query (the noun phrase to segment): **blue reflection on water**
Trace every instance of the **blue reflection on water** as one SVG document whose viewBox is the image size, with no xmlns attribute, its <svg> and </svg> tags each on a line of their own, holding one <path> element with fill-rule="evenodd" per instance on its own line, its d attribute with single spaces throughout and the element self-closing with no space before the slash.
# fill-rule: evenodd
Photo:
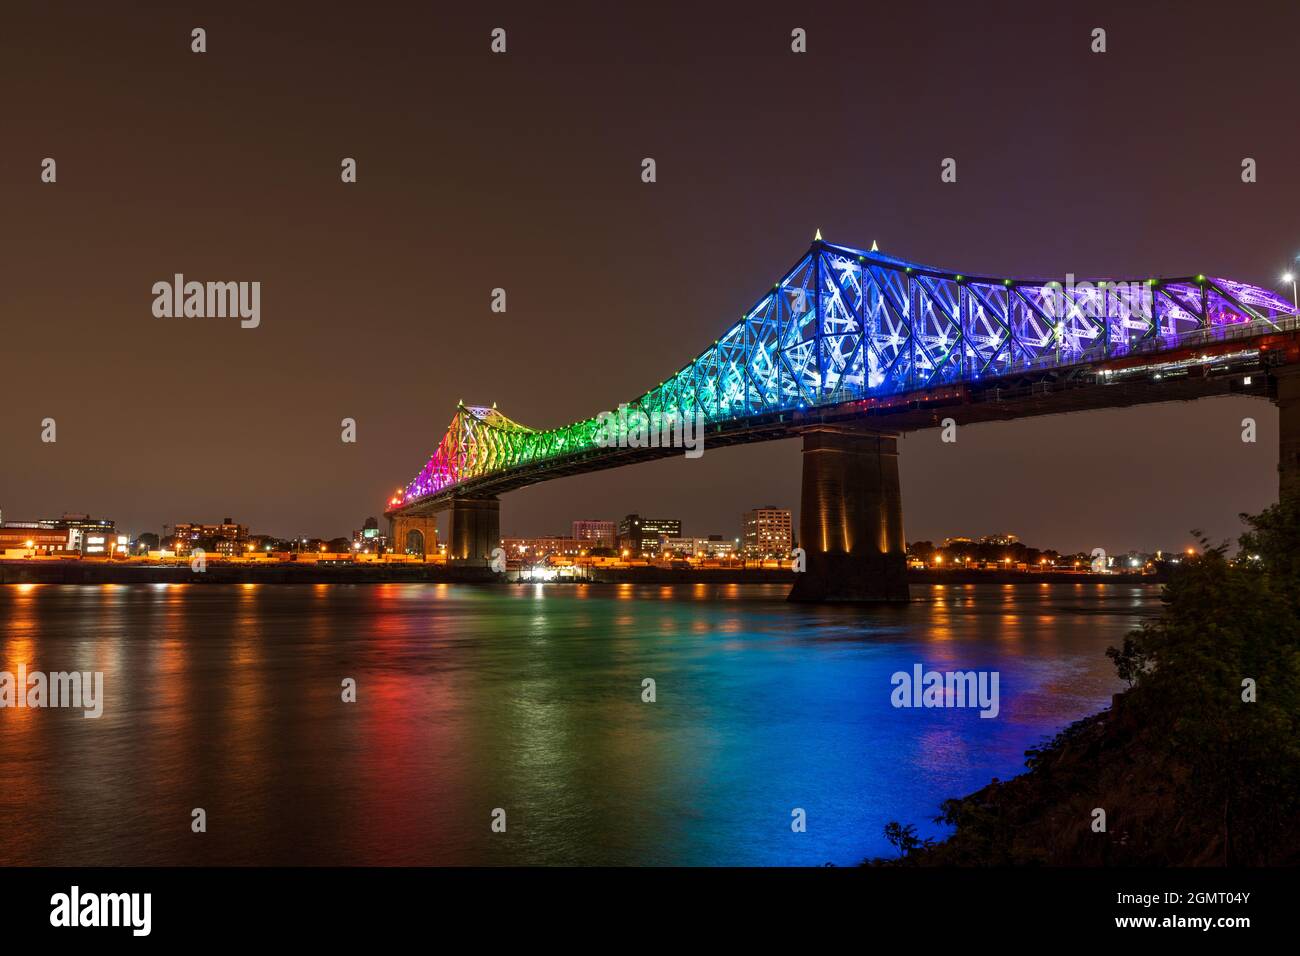
<svg viewBox="0 0 1300 956">
<path fill-rule="evenodd" d="M 933 820 L 941 801 L 1022 771 L 1024 750 L 1107 703 L 1119 686 L 1103 650 L 1159 605 L 1157 589 L 1108 584 L 918 586 L 907 609 L 810 608 L 786 603 L 778 586 L 572 586 L 472 588 L 441 585 L 97 587 L 0 587 L 0 669 L 104 670 L 106 711 L 98 722 L 60 711 L 0 711 L 0 765 L 24 769 L 0 795 L 0 829 L 15 836 L 0 848 L 3 863 L 608 864 L 844 865 L 891 852 L 881 832 L 887 820 L 915 823 L 922 835 L 942 836 Z M 898 709 L 890 706 L 891 674 L 927 669 L 999 672 L 1000 714 L 983 720 L 976 709 Z M 193 806 L 204 806 L 217 826 L 197 842 L 187 828 Z M 357 704 L 340 702 L 340 680 L 350 675 L 359 685 Z M 490 812 L 507 809 L 507 833 L 490 832 Z M 793 809 L 807 811 L 807 833 L 791 831 Z M 643 679 L 655 680 L 657 701 L 642 702 Z M 67 832 L 89 833 L 83 842 L 60 839 Z"/>
</svg>

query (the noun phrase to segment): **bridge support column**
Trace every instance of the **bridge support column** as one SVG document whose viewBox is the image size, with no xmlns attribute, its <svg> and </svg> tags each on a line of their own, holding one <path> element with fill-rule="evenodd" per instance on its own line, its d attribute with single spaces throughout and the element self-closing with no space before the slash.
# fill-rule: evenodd
<svg viewBox="0 0 1300 956">
<path fill-rule="evenodd" d="M 909 597 L 907 581 L 896 436 L 827 428 L 804 432 L 802 489 L 799 544 L 806 554 L 806 571 L 796 574 L 789 600 L 811 602 L 906 602 Z"/>
<path fill-rule="evenodd" d="M 493 551 L 500 546 L 499 513 L 499 501 L 496 497 L 480 498 L 461 498 L 452 498 L 448 554 L 448 560 L 458 565 L 485 567 L 489 565 Z"/>
<path fill-rule="evenodd" d="M 1300 364 L 1282 368 L 1276 374 L 1276 403 L 1279 408 L 1279 500 L 1300 497 Z"/>
<path fill-rule="evenodd" d="M 389 547 L 391 552 L 397 554 L 421 554 L 425 556 L 436 554 L 437 548 L 437 526 L 436 515 L 395 515 L 390 520 Z"/>
</svg>

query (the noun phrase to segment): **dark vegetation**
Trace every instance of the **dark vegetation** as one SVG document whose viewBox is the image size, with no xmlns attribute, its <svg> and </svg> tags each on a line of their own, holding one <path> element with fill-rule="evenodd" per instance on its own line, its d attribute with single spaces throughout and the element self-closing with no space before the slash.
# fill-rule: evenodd
<svg viewBox="0 0 1300 956">
<path fill-rule="evenodd" d="M 1247 528 L 1232 559 L 1226 546 L 1206 546 L 1203 556 L 1181 565 L 1164 587 L 1162 612 L 1106 652 L 1129 689 L 1115 696 L 1111 709 L 1072 724 L 1044 746 L 1026 753 L 1028 772 L 1005 782 L 997 781 L 969 796 L 944 801 L 938 820 L 956 828 L 942 843 L 917 839 L 915 828 L 892 822 L 884 829 L 899 858 L 869 861 L 878 865 L 1293 865 L 1300 862 L 1300 502 L 1290 501 L 1242 519 Z M 1106 811 L 1106 831 L 1095 830 L 1095 808 Z"/>
</svg>

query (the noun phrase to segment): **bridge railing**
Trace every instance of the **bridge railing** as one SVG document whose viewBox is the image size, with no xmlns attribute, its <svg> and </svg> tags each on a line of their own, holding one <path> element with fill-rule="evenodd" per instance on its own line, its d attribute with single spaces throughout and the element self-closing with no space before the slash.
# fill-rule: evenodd
<svg viewBox="0 0 1300 956">
<path fill-rule="evenodd" d="M 1073 363 L 1061 361 L 1059 357 L 1045 356 L 1035 361 L 1012 366 L 1012 373 L 1067 368 L 1095 364 L 1100 361 L 1125 358 L 1131 356 L 1172 351 L 1178 349 L 1253 338 L 1272 332 L 1284 332 L 1300 330 L 1300 313 L 1271 320 L 1255 320 L 1250 322 L 1227 324 L 1196 329 L 1174 335 L 1159 335 L 1104 356 L 1084 357 Z"/>
</svg>

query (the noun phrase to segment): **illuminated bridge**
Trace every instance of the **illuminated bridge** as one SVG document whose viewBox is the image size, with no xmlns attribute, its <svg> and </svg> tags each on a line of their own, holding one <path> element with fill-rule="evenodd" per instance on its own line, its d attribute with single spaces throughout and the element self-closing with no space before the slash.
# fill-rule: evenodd
<svg viewBox="0 0 1300 956">
<path fill-rule="evenodd" d="M 671 440 L 686 424 L 701 423 L 706 447 L 802 436 L 804 445 L 799 545 L 807 552 L 807 572 L 798 576 L 792 598 L 814 600 L 906 600 L 904 548 L 896 437 L 904 431 L 1061 412 L 1238 393 L 1275 399 L 1282 409 L 1280 481 L 1284 494 L 1300 490 L 1300 345 L 1294 304 L 1267 289 L 1209 275 L 1125 280 L 1049 281 L 966 275 L 825 242 L 819 237 L 797 263 L 718 339 L 679 371 L 620 407 L 563 427 L 540 430 L 517 423 L 493 407 L 460 405 L 438 447 L 418 475 L 388 501 L 386 511 L 397 548 L 422 549 L 438 511 L 451 510 L 449 559 L 484 566 L 499 543 L 499 494 L 540 481 L 683 453 Z"/>
</svg>

